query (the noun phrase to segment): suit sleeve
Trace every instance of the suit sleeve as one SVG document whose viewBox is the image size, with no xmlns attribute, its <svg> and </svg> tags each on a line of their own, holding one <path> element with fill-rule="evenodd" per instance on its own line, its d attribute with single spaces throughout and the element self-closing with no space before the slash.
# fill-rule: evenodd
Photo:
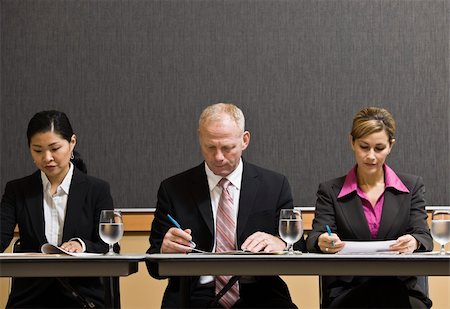
<svg viewBox="0 0 450 309">
<path fill-rule="evenodd" d="M 173 213 L 172 208 L 168 192 L 167 192 L 163 182 L 160 186 L 157 196 L 157 206 L 155 212 L 154 217 L 151 228 L 150 237 L 149 236 L 150 247 L 146 252 L 150 254 L 155 253 L 160 253 L 161 248 L 164 237 L 167 232 L 172 226 L 167 218 L 167 214 Z M 158 275 L 157 263 L 146 262 L 149 273 L 153 278 L 162 279 L 166 278 Z"/>
<path fill-rule="evenodd" d="M 309 252 L 322 253 L 318 245 L 318 239 L 320 235 L 326 232 L 326 225 L 328 224 L 333 231 L 335 231 L 336 227 L 334 205 L 333 200 L 330 193 L 332 188 L 327 188 L 327 186 L 320 183 L 317 194 L 317 198 L 315 208 L 315 214 L 312 227 L 312 230 L 309 234 L 307 240 L 307 249 Z"/>
<path fill-rule="evenodd" d="M 14 229 L 16 225 L 16 198 L 14 192 L 10 183 L 8 183 L 5 188 L 5 191 L 1 201 L 0 212 L 0 253 L 4 252 L 4 251 L 9 245 L 14 235 Z"/>
<path fill-rule="evenodd" d="M 426 202 L 424 198 L 425 188 L 422 178 L 418 177 L 411 192 L 412 196 L 411 203 L 411 207 L 409 225 L 407 233 L 410 234 L 420 242 L 420 246 L 416 251 L 431 251 L 433 248 L 433 242 L 427 222 L 427 215 L 425 207 L 426 206 Z"/>
<path fill-rule="evenodd" d="M 92 190 L 93 194 L 95 194 L 95 198 L 93 199 L 93 203 L 94 219 L 92 237 L 90 238 L 86 238 L 80 237 L 85 244 L 87 252 L 95 252 L 104 253 L 108 251 L 108 245 L 101 240 L 98 229 L 99 225 L 101 211 L 107 209 L 114 209 L 112 197 L 110 191 L 110 187 L 108 183 L 104 181 L 100 181 L 95 183 Z M 117 252 L 120 250 L 118 244 L 114 244 L 114 251 Z"/>
</svg>

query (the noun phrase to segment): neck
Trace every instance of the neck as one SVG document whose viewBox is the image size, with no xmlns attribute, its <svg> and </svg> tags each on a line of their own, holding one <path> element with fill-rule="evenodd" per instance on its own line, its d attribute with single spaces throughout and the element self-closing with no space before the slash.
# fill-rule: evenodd
<svg viewBox="0 0 450 309">
<path fill-rule="evenodd" d="M 62 174 L 61 172 L 60 174 L 53 177 L 51 177 L 47 175 L 47 177 L 51 185 L 52 190 L 54 188 L 56 192 L 56 188 L 62 183 L 68 172 L 70 167 L 68 165 L 67 167 Z"/>
<path fill-rule="evenodd" d="M 377 185 L 383 184 L 384 186 L 384 173 L 383 168 L 375 173 L 370 175 L 362 173 L 358 171 L 357 172 L 357 177 L 358 185 L 362 187 L 362 186 L 369 187 L 373 187 Z"/>
</svg>

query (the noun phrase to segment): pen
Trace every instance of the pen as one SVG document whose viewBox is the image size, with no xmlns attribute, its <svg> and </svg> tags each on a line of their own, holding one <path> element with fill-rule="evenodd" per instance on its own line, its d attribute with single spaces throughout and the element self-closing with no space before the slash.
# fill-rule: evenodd
<svg viewBox="0 0 450 309">
<path fill-rule="evenodd" d="M 332 233 L 330 228 L 328 224 L 326 226 L 327 232 L 329 236 L 332 236 Z M 331 241 L 331 244 L 334 248 L 334 241 Z"/>
<path fill-rule="evenodd" d="M 167 214 L 167 216 L 169 219 L 177 228 L 182 230 L 182 229 L 179 223 L 169 214 Z M 189 241 L 193 249 L 194 248 L 196 247 L 196 244 L 191 240 Z"/>
</svg>

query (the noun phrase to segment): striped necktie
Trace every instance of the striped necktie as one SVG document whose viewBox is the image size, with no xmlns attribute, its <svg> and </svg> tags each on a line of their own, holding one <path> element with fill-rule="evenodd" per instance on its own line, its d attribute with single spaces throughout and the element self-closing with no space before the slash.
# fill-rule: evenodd
<svg viewBox="0 0 450 309">
<path fill-rule="evenodd" d="M 236 249 L 236 222 L 233 207 L 233 199 L 228 190 L 230 183 L 226 178 L 222 178 L 218 185 L 222 187 L 222 192 L 219 200 L 216 219 L 216 252 L 222 252 Z M 218 302 L 226 308 L 231 308 L 239 298 L 239 287 L 237 281 L 222 297 Z M 215 285 L 216 283 L 215 291 L 217 295 L 232 277 L 230 276 L 215 276 Z"/>
</svg>

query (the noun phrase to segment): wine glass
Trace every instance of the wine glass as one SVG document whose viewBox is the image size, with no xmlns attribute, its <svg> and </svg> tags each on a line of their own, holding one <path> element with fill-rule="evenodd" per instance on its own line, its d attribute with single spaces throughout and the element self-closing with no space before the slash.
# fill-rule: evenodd
<svg viewBox="0 0 450 309">
<path fill-rule="evenodd" d="M 283 209 L 280 211 L 279 226 L 279 233 L 281 238 L 287 243 L 288 253 L 293 254 L 294 252 L 293 248 L 293 244 L 298 241 L 301 237 L 303 233 L 303 226 L 301 217 L 301 213 L 299 209 Z"/>
<path fill-rule="evenodd" d="M 450 209 L 445 209 L 441 209 L 433 211 L 431 225 L 431 234 L 434 240 L 441 245 L 440 252 L 441 255 L 446 255 L 445 246 L 446 243 L 450 242 Z"/>
<path fill-rule="evenodd" d="M 120 210 L 102 210 L 100 215 L 99 232 L 100 237 L 103 241 L 109 245 L 109 251 L 105 255 L 116 255 L 113 250 L 113 244 L 117 243 L 122 238 L 124 231 L 122 217 Z"/>
</svg>

